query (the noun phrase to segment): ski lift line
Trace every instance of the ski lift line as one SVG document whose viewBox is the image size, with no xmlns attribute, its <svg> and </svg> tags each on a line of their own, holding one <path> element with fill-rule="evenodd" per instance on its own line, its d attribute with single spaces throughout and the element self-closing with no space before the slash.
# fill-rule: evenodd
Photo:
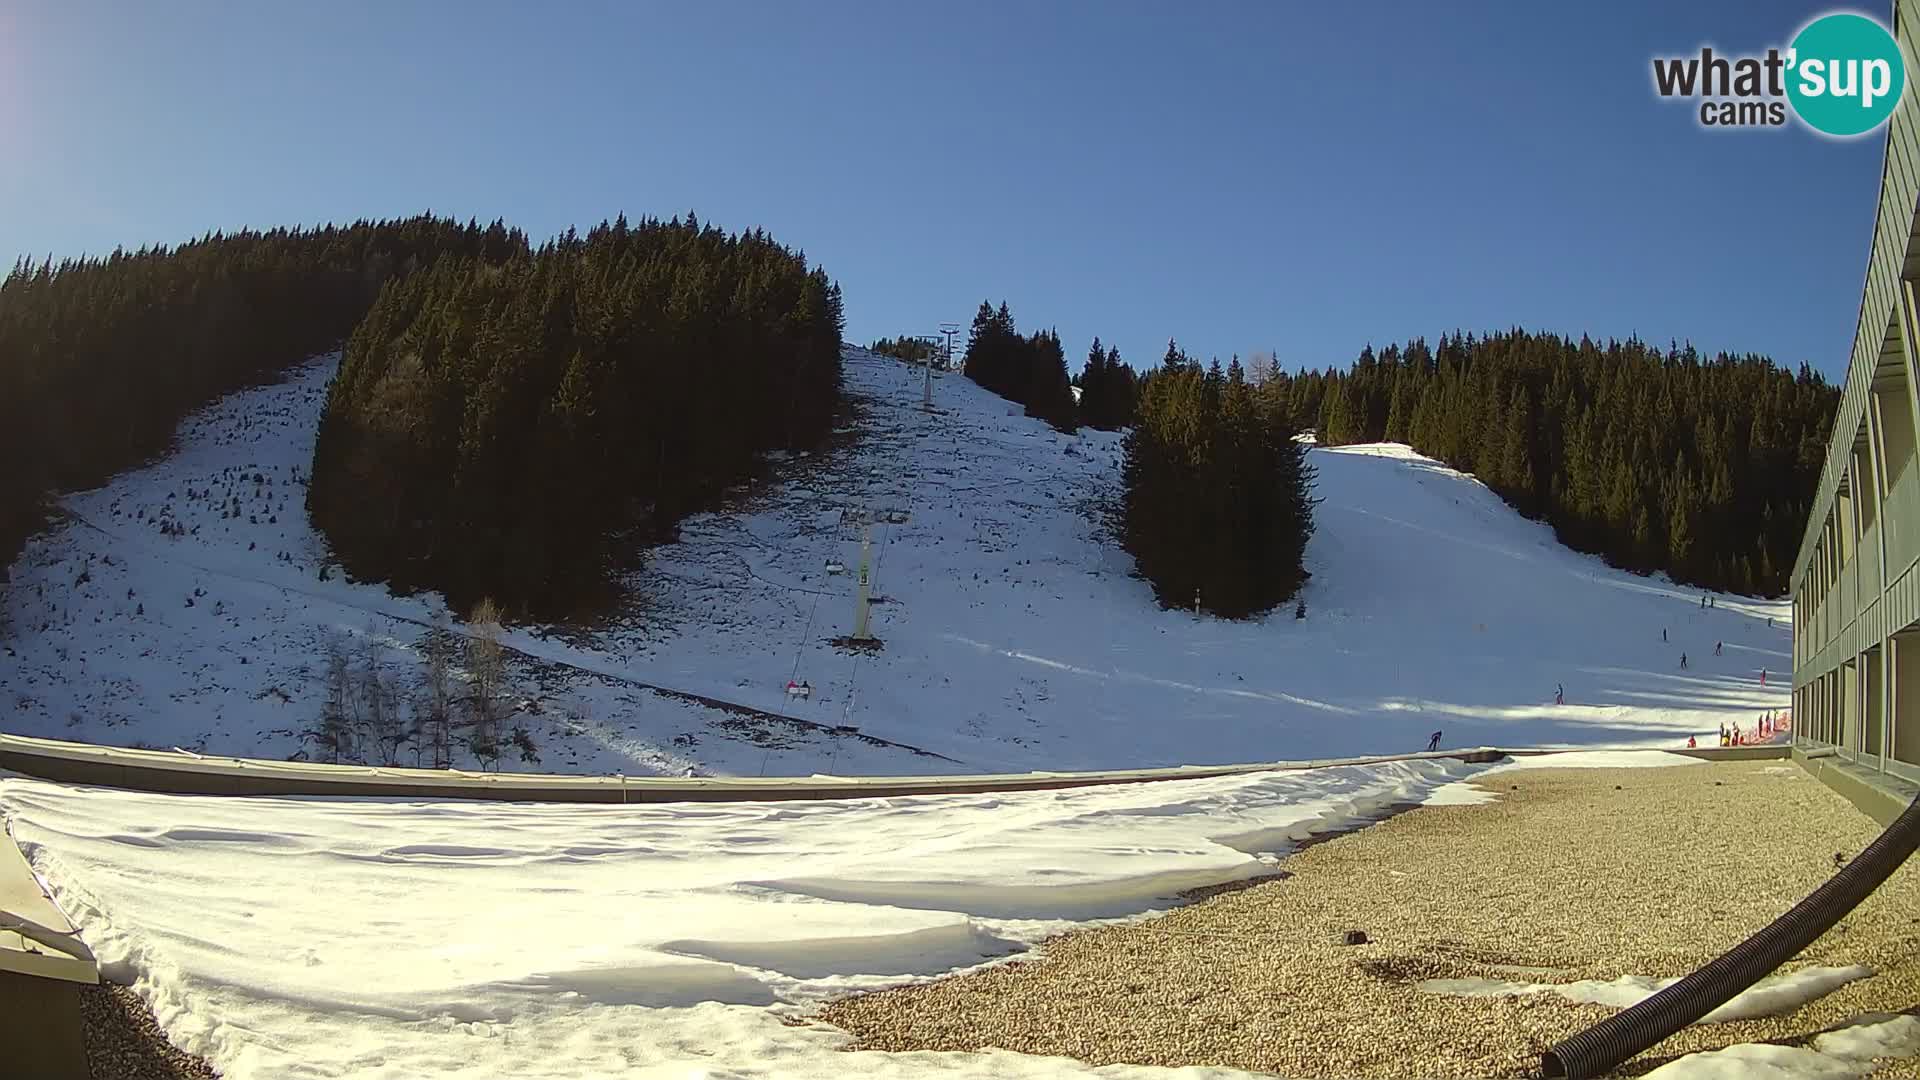
<svg viewBox="0 0 1920 1080">
<path fill-rule="evenodd" d="M 790 675 L 790 682 L 797 677 L 798 670 L 806 643 L 809 639 L 811 630 L 818 607 L 820 594 L 816 594 L 806 627 L 800 640 L 796 646 L 793 669 Z"/>
<path fill-rule="evenodd" d="M 828 590 L 817 590 L 773 581 L 760 576 L 749 564 L 746 568 L 749 577 L 772 588 L 818 596 L 838 595 Z"/>
<path fill-rule="evenodd" d="M 851 711 L 854 700 L 859 662 L 863 655 L 861 651 L 856 650 L 853 659 L 853 665 L 850 670 L 846 702 L 843 710 L 842 725 L 847 725 L 850 721 Z"/>
</svg>

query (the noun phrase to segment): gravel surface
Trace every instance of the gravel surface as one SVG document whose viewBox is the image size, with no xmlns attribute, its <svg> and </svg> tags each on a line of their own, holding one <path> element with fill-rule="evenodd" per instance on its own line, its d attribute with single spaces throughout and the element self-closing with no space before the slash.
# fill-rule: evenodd
<svg viewBox="0 0 1920 1080">
<path fill-rule="evenodd" d="M 124 987 L 103 983 L 98 986 L 83 987 L 81 992 L 87 1055 L 93 1080 L 217 1080 L 218 1074 L 202 1060 L 174 1048 L 162 1034 L 151 1012 L 135 993 Z"/>
<path fill-rule="evenodd" d="M 1209 896 L 1163 917 L 1064 935 L 1029 959 L 939 981 L 844 999 L 822 1015 L 855 1035 L 854 1050 L 969 1050 L 992 1047 L 1106 1063 L 1224 1066 L 1296 1077 L 1509 1077 L 1533 1075 L 1542 1049 L 1615 1011 L 1549 994 L 1492 998 L 1449 997 L 1418 990 L 1422 978 L 1482 977 L 1540 983 L 1686 974 L 1785 911 L 1879 834 L 1878 825 L 1798 768 L 1780 762 L 1754 761 L 1644 769 L 1541 769 L 1495 774 L 1482 785 L 1500 796 L 1494 804 L 1418 808 L 1291 856 L 1282 865 L 1290 875 Z M 1837 927 L 1786 966 L 1866 964 L 1879 972 L 1782 1017 L 1691 1027 L 1623 1067 L 1622 1075 L 1638 1074 L 1685 1052 L 1753 1041 L 1795 1041 L 1859 1013 L 1920 1006 L 1920 866 L 1908 865 Z M 1369 944 L 1342 945 L 1344 931 L 1365 930 Z M 1888 1075 L 1914 1075 L 1904 1062 Z"/>
</svg>

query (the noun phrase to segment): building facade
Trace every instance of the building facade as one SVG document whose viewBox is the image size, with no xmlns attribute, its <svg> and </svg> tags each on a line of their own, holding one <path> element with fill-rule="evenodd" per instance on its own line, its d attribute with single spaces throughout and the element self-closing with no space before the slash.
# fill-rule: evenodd
<svg viewBox="0 0 1920 1080">
<path fill-rule="evenodd" d="M 1920 783 L 1920 568 L 1920 471 L 1915 462 L 1920 416 L 1920 321 L 1920 114 L 1908 95 L 1886 126 L 1882 185 L 1854 347 L 1814 504 L 1793 572 L 1794 652 L 1794 740 L 1801 749 L 1833 748 L 1836 755 L 1862 766 Z M 1920 0 L 1897 0 L 1891 22 L 1909 73 L 1920 72 L 1914 48 Z"/>
</svg>

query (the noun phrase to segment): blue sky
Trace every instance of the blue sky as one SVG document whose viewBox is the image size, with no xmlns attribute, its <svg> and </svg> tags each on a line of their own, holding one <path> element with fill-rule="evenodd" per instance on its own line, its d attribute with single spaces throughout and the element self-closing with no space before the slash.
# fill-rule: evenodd
<svg viewBox="0 0 1920 1080">
<path fill-rule="evenodd" d="M 204 230 L 434 212 L 516 222 L 538 238 L 612 215 L 685 212 L 731 228 L 761 225 L 826 266 L 847 291 L 850 338 L 932 331 L 940 320 L 966 321 L 982 298 L 1008 299 L 1022 327 L 1056 326 L 1076 363 L 1096 333 L 1138 365 L 1156 360 L 1170 335 L 1201 357 L 1273 348 L 1287 367 L 1348 362 L 1363 344 L 1512 325 L 1760 352 L 1839 375 L 1852 340 L 1872 225 L 1882 140 L 1826 141 L 1803 130 L 1702 131 L 1688 106 L 1654 98 L 1651 56 L 1781 45 L 1825 4 L 1443 4 L 849 3 L 552 4 L 419 2 L 104 4 L 80 0 L 14 0 L 0 9 L 0 252 L 64 255 L 187 238 Z"/>
</svg>

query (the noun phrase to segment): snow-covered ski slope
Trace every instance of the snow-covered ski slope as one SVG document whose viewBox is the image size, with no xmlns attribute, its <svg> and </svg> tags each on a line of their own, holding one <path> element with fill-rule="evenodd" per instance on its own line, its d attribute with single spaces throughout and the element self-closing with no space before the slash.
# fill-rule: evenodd
<svg viewBox="0 0 1920 1080">
<path fill-rule="evenodd" d="M 1103 1066 L 1011 1053 L 840 1053 L 849 1036 L 807 1016 L 823 1000 L 1017 958 L 1033 959 L 1049 935 L 1102 920 L 1137 918 L 1171 905 L 1182 890 L 1264 876 L 1301 843 L 1412 802 L 1468 804 L 1496 799 L 1506 770 L 1546 767 L 1693 767 L 1698 760 L 1661 753 L 1577 752 L 1488 767 L 1429 759 L 1094 789 L 771 804 L 609 806 L 155 795 L 0 777 L 0 815 L 114 981 L 135 986 L 174 1044 L 205 1057 L 228 1079 L 606 1077 L 819 1080 L 866 1078 L 1220 1080 L 1248 1075 L 1204 1067 Z M 1725 1008 L 1755 1017 L 1788 1011 L 1867 971 L 1813 968 L 1764 983 Z M 1794 1058 L 1803 1071 L 1826 1055 L 1912 1054 L 1914 1032 L 1813 1049 Z M 1572 983 L 1563 993 L 1620 1005 L 1647 994 L 1654 979 Z M 1725 1058 L 1764 1060 L 1776 1047 L 1715 1054 L 1674 1075 L 1744 1075 Z M 1547 987 L 1472 980 L 1426 986 L 1437 993 L 1532 993 Z"/>
<path fill-rule="evenodd" d="M 709 1077 L 832 1080 L 842 1077 L 1087 1077 L 1188 1080 L 1235 1075 L 1218 1070 L 1104 1066 L 1006 1053 L 840 1054 L 846 1034 L 801 1017 L 826 998 L 1016 957 L 1046 937 L 1086 921 L 1135 916 L 1168 906 L 1179 890 L 1262 875 L 1299 842 L 1479 776 L 1484 768 L 1446 759 L 1065 791 L 782 804 L 581 806 L 166 796 L 0 778 L 0 814 L 113 979 L 135 985 L 176 1045 L 205 1056 L 227 1078 Z M 1641 755 L 1646 763 L 1695 764 L 1673 755 Z"/>
<path fill-rule="evenodd" d="M 726 508 L 688 520 L 680 543 L 656 550 L 632 583 L 645 601 L 610 626 L 559 633 L 519 627 L 511 636 L 525 721 L 541 750 L 541 770 L 792 774 L 1070 769 L 1309 758 L 1421 749 L 1436 729 L 1446 744 L 1675 745 L 1788 704 L 1789 605 L 1721 596 L 1702 610 L 1699 593 L 1619 571 L 1567 550 L 1472 479 L 1395 445 L 1312 450 L 1320 498 L 1303 621 L 1288 606 L 1259 621 L 1234 623 L 1158 609 L 1095 511 L 1117 495 L 1120 436 L 1095 431 L 1065 437 L 955 374 L 935 376 L 936 412 L 921 412 L 921 369 L 849 348 L 845 380 L 857 414 L 833 450 L 773 464 L 770 480 L 740 487 Z M 300 484 L 332 360 L 315 361 L 280 384 L 236 394 L 184 423 L 175 455 L 64 502 L 72 518 L 35 541 L 16 564 L 4 610 L 13 627 L 0 654 L 0 711 L 6 731 L 278 757 L 296 753 L 321 704 L 322 636 L 381 639 L 394 672 L 417 668 L 416 646 L 439 601 L 318 575 L 326 549 L 305 521 Z M 852 629 L 860 511 L 873 515 L 873 627 L 885 648 L 863 655 L 831 644 Z M 679 690 L 758 711 L 741 713 L 649 690 Z M 807 700 L 783 692 L 790 677 L 813 686 Z"/>
</svg>

